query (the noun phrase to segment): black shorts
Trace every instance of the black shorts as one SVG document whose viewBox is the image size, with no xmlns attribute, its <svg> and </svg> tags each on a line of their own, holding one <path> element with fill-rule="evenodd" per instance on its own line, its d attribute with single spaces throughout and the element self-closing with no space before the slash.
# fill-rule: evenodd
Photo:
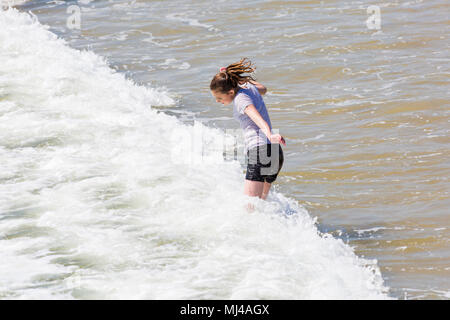
<svg viewBox="0 0 450 320">
<path fill-rule="evenodd" d="M 252 148 L 247 151 L 247 155 L 246 159 L 247 167 L 246 178 L 247 180 L 265 182 L 271 183 L 275 181 L 282 167 L 284 160 L 283 152 L 280 144 L 268 144 L 260 146 Z"/>
</svg>

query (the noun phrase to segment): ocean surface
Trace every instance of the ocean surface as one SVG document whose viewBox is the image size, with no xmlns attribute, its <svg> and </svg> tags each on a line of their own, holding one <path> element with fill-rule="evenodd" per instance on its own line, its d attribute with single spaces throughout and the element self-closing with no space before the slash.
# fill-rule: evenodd
<svg viewBox="0 0 450 320">
<path fill-rule="evenodd" d="M 449 7 L 447 1 L 385 1 L 372 8 L 374 1 L 88 1 L 1 1 L 0 23 L 0 299 L 450 299 L 450 181 Z M 273 125 L 286 139 L 284 166 L 266 201 L 243 196 L 244 167 L 240 151 L 234 160 L 223 149 L 231 143 L 242 149 L 242 141 L 231 134 L 240 125 L 233 119 L 231 107 L 216 103 L 209 90 L 209 82 L 220 67 L 240 60 L 248 56 L 257 67 L 256 78 L 269 89 L 264 97 Z M 251 214 L 245 208 L 249 200 L 257 207 Z"/>
</svg>

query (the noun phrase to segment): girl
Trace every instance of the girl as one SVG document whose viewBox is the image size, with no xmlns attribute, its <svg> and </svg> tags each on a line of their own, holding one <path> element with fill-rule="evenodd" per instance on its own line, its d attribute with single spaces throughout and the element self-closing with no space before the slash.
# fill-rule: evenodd
<svg viewBox="0 0 450 320">
<path fill-rule="evenodd" d="M 244 131 L 247 168 L 244 187 L 244 193 L 249 196 L 256 196 L 265 200 L 269 192 L 271 185 L 276 179 L 284 161 L 283 153 L 280 143 L 286 145 L 284 138 L 278 134 L 272 134 L 272 128 L 268 112 L 262 97 L 267 91 L 266 87 L 259 83 L 252 77 L 248 75 L 244 77 L 243 73 L 253 73 L 255 69 L 247 58 L 243 58 L 240 62 L 232 64 L 227 67 L 222 67 L 212 80 L 210 86 L 211 93 L 215 97 L 217 102 L 227 105 L 233 102 L 233 117 L 240 122 L 241 127 Z"/>
</svg>

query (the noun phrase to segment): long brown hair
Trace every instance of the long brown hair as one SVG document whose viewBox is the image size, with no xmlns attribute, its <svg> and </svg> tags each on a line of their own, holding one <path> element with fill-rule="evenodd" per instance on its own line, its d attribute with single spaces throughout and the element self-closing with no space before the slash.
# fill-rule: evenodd
<svg viewBox="0 0 450 320">
<path fill-rule="evenodd" d="M 256 68 L 252 65 L 251 61 L 246 58 L 242 58 L 239 62 L 231 64 L 227 67 L 225 71 L 221 71 L 214 76 L 210 84 L 210 90 L 225 93 L 229 92 L 231 90 L 238 91 L 238 85 L 243 84 L 251 80 L 256 81 L 251 75 L 243 76 L 244 73 L 253 73 Z"/>
</svg>

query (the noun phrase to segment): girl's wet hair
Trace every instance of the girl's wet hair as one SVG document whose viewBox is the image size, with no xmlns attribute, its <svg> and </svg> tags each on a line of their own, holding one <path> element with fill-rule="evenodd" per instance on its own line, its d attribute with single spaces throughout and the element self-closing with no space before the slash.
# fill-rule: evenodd
<svg viewBox="0 0 450 320">
<path fill-rule="evenodd" d="M 221 71 L 214 76 L 210 84 L 210 90 L 225 93 L 229 92 L 231 90 L 238 91 L 238 85 L 248 82 L 251 80 L 256 81 L 251 75 L 244 76 L 241 74 L 248 73 L 253 73 L 255 69 L 250 60 L 243 58 L 239 62 L 231 64 L 227 67 L 225 71 Z"/>
</svg>

